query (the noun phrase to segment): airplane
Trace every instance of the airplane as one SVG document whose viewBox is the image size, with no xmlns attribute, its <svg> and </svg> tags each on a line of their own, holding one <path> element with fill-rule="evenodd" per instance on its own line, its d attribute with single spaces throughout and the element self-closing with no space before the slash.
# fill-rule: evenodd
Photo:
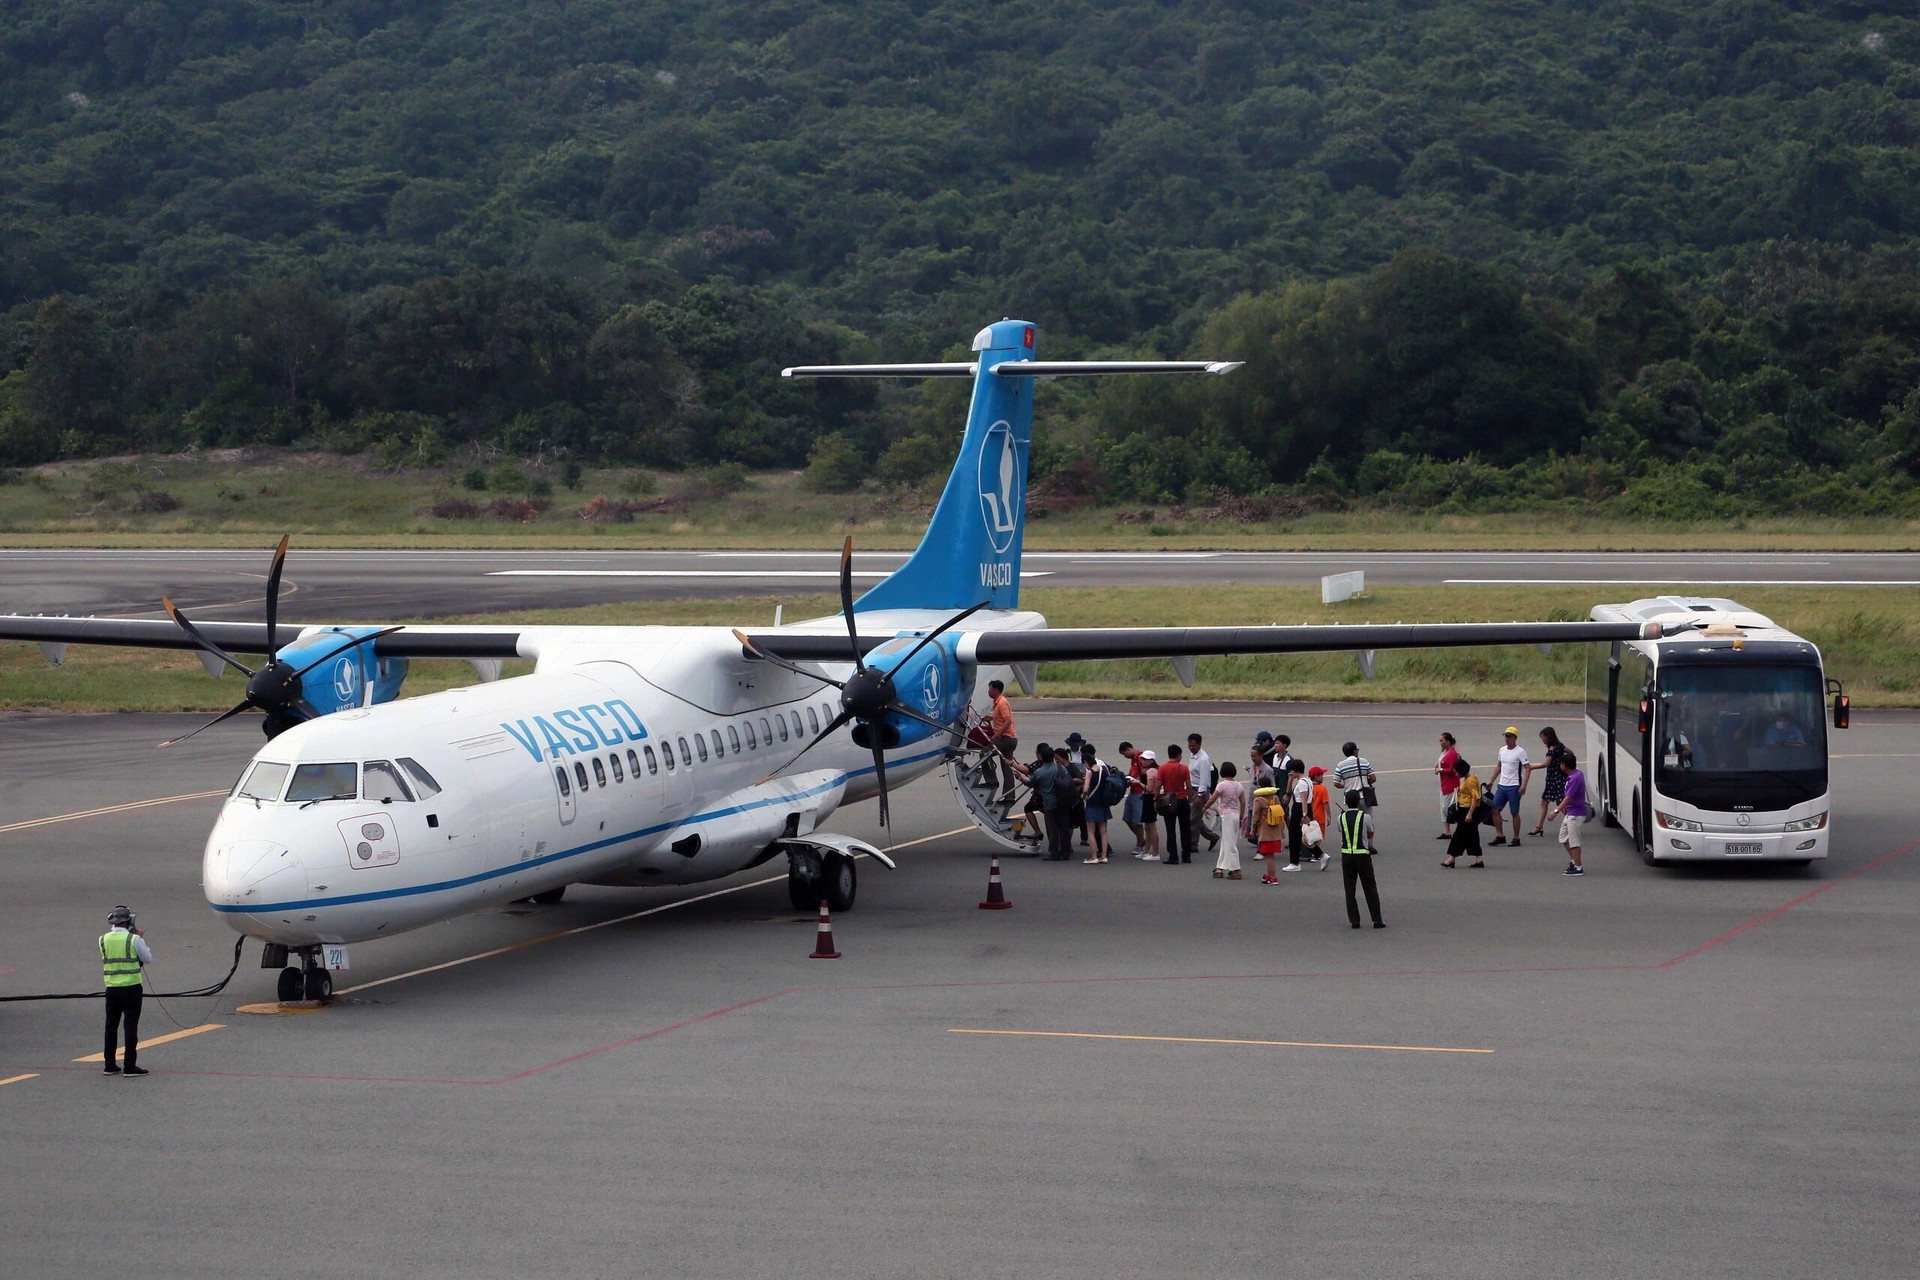
<svg viewBox="0 0 1920 1280">
<path fill-rule="evenodd" d="M 889 790 L 943 767 L 974 826 L 1002 845 L 1023 846 L 965 731 L 993 677 L 1031 689 L 1036 663 L 1165 656 L 1189 683 L 1198 656 L 1495 644 L 1542 644 L 1642 638 L 1645 624 L 1542 623 L 1049 629 L 1042 614 L 1018 608 L 1035 380 L 1118 374 L 1228 375 L 1238 365 L 1221 361 L 1038 361 L 1034 324 L 1006 319 L 979 330 L 970 362 L 792 367 L 783 377 L 971 378 L 974 390 L 957 458 L 921 543 L 903 565 L 855 600 L 851 587 L 851 538 L 841 550 L 840 613 L 764 630 L 705 626 L 280 625 L 276 613 L 287 539 L 272 559 L 262 623 L 195 623 L 167 599 L 168 620 L 0 616 L 0 639 L 34 641 L 57 664 L 71 643 L 197 650 L 211 671 L 230 666 L 247 677 L 245 697 L 208 725 L 259 709 L 268 740 L 241 772 L 205 841 L 201 871 L 207 905 L 237 931 L 263 941 L 262 968 L 279 968 L 279 998 L 328 1000 L 346 948 L 511 900 L 558 901 L 569 885 L 677 886 L 726 877 L 784 855 L 795 909 L 853 907 L 859 856 L 893 867 L 882 848 L 826 829 L 838 808 L 877 797 L 884 825 Z M 466 658 L 481 668 L 511 657 L 534 660 L 531 674 L 396 701 L 411 657 Z M 256 669 L 237 653 L 268 655 Z"/>
</svg>

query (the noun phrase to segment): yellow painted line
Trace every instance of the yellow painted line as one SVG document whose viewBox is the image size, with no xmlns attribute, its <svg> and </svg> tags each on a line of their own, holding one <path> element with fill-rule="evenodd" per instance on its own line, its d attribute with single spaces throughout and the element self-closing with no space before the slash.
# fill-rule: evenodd
<svg viewBox="0 0 1920 1280">
<path fill-rule="evenodd" d="M 148 1039 L 142 1039 L 139 1043 L 139 1050 L 143 1052 L 153 1047 L 222 1028 L 226 1024 L 214 1024 L 208 1023 Z M 104 1053 L 97 1052 L 92 1054 L 73 1059 L 75 1063 L 104 1062 Z"/>
<path fill-rule="evenodd" d="M 38 1073 L 27 1073 L 13 1076 L 5 1079 L 0 1079 L 0 1087 L 18 1083 L 38 1077 Z"/>
<path fill-rule="evenodd" d="M 0 826 L 0 834 L 36 828 L 71 821 L 126 812 L 164 805 L 225 795 L 225 788 L 138 801 L 22 821 Z"/>
<path fill-rule="evenodd" d="M 335 995 L 345 995 L 507 954 L 512 952 L 643 918 L 749 889 L 783 881 L 787 877 L 783 874 L 717 890 L 604 920 L 509 944 L 470 955 L 336 990 Z M 948 838 L 975 830 L 972 825 L 885 847 L 888 853 Z"/>
<path fill-rule="evenodd" d="M 1496 1051 L 1489 1048 L 1474 1048 L 1240 1039 L 1061 1032 L 1049 1031 L 950 1028 L 949 1033 L 994 1036 L 1056 1038 L 1091 1040 L 1271 1047 L 1299 1047 L 1303 1048 L 1488 1055 Z"/>
</svg>

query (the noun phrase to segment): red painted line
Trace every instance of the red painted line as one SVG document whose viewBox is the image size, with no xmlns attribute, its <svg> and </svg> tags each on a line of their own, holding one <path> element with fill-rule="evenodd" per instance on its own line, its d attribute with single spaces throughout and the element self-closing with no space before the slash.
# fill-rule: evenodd
<svg viewBox="0 0 1920 1280">
<path fill-rule="evenodd" d="M 1757 916 L 1710 940 L 1661 964 L 1660 968 L 1670 968 L 1707 951 L 1745 932 L 1769 921 L 1823 894 L 1920 846 L 1920 841 L 1915 841 L 1898 848 L 1871 862 L 1854 869 L 1769 911 Z"/>
<path fill-rule="evenodd" d="M 803 988 L 786 988 L 768 994 L 704 1013 L 638 1035 L 580 1052 L 570 1056 L 518 1072 L 488 1083 L 510 1083 L 614 1050 L 630 1046 L 655 1037 L 744 1009 L 773 1001 L 801 990 Z"/>
</svg>

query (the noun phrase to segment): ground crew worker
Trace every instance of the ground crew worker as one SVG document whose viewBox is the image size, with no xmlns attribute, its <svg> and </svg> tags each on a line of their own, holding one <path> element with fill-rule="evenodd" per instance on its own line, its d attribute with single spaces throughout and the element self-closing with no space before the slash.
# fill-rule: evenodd
<svg viewBox="0 0 1920 1280">
<path fill-rule="evenodd" d="M 1341 858 L 1347 914 L 1352 928 L 1359 929 L 1361 925 L 1355 889 L 1357 881 L 1363 888 L 1374 929 L 1384 928 L 1373 862 L 1375 853 L 1373 820 L 1363 807 L 1358 806 L 1343 810 L 1340 816 Z"/>
<path fill-rule="evenodd" d="M 138 1027 L 143 998 L 143 966 L 153 960 L 152 954 L 128 906 L 115 906 L 108 917 L 109 931 L 98 939 L 105 987 L 104 1073 L 109 1075 L 144 1076 L 149 1072 L 137 1065 Z M 123 1018 L 125 1023 L 124 1069 L 118 1061 L 118 1031 Z"/>
</svg>

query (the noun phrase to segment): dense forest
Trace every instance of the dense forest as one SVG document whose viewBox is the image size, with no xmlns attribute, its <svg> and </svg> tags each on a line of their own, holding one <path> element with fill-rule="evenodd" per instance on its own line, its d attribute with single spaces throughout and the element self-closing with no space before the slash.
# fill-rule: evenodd
<svg viewBox="0 0 1920 1280">
<path fill-rule="evenodd" d="M 1060 0 L 1042 7 L 915 0 L 664 3 L 654 0 L 206 0 L 15 0 L 0 11 L 0 463 L 262 442 L 376 450 L 393 465 L 443 460 L 471 447 L 673 466 L 803 466 L 820 487 L 916 483 L 945 465 L 962 405 L 955 388 L 783 383 L 776 369 L 800 361 L 948 358 L 983 321 L 1014 314 L 1040 323 L 1048 356 L 1205 354 L 1249 363 L 1217 384 L 1048 385 L 1035 469 L 1058 497 L 1306 503 L 1334 493 L 1414 506 L 1585 503 L 1656 517 L 1743 511 L 1920 512 L 1920 22 L 1902 5 L 1809 0 Z"/>
</svg>

